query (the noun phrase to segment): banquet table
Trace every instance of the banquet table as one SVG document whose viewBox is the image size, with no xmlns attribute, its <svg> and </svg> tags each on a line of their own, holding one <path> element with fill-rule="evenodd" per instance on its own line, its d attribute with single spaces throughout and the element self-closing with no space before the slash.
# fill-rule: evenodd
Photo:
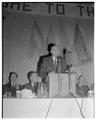
<svg viewBox="0 0 96 120">
<path fill-rule="evenodd" d="M 82 115 L 80 113 L 80 108 L 82 105 L 82 109 L 83 117 L 89 118 L 93 118 L 94 116 L 94 99 L 92 98 L 60 98 L 62 99 L 56 98 L 37 98 L 29 99 L 13 98 L 3 98 L 3 108 L 2 110 L 3 114 L 3 118 L 82 118 Z"/>
</svg>

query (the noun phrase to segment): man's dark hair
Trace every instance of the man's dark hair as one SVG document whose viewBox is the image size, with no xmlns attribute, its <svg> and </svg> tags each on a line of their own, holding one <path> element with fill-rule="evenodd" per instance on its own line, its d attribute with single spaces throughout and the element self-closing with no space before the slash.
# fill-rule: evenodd
<svg viewBox="0 0 96 120">
<path fill-rule="evenodd" d="M 51 44 L 48 44 L 48 49 L 47 49 L 49 53 L 50 55 L 51 53 L 51 49 L 54 45 L 55 46 L 57 45 L 53 43 L 49 43 Z"/>
<path fill-rule="evenodd" d="M 27 77 L 29 81 L 30 82 L 31 82 L 30 77 L 31 77 L 33 73 L 37 73 L 35 71 L 31 71 L 27 73 Z"/>
<path fill-rule="evenodd" d="M 10 79 L 12 74 L 15 74 L 17 78 L 18 76 L 19 75 L 15 72 L 10 72 L 9 75 L 9 82 L 11 82 Z"/>
</svg>

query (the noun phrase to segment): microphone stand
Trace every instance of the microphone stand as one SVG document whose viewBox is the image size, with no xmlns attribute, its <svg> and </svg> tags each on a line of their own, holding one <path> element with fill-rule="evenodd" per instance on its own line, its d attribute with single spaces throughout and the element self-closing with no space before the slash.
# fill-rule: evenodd
<svg viewBox="0 0 96 120">
<path fill-rule="evenodd" d="M 62 81 L 60 73 L 61 73 L 61 66 L 60 61 L 61 60 L 57 59 L 57 69 L 58 81 L 59 90 L 58 93 L 59 97 L 60 97 L 62 89 Z"/>
<path fill-rule="evenodd" d="M 70 65 L 71 59 L 71 52 L 70 51 L 68 52 L 69 56 L 68 54 L 69 60 L 68 64 L 69 70 L 68 70 L 69 82 L 69 96 L 71 94 L 70 89 L 71 83 L 70 85 L 71 80 L 71 76 L 70 67 L 71 63 Z"/>
</svg>

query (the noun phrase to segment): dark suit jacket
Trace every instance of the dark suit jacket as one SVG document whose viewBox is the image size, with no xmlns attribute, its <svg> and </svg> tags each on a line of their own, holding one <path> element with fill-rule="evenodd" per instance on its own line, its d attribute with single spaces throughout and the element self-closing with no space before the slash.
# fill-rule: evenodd
<svg viewBox="0 0 96 120">
<path fill-rule="evenodd" d="M 16 86 L 12 87 L 10 82 L 8 83 L 4 85 L 3 84 L 3 88 L 2 92 L 3 90 L 3 95 L 7 92 L 11 92 L 11 96 L 16 97 Z M 20 84 L 19 86 L 19 90 L 23 89 L 22 88 Z"/>
<path fill-rule="evenodd" d="M 65 59 L 61 57 L 58 57 L 58 62 L 56 66 L 53 61 L 52 56 L 48 56 L 50 57 L 45 57 L 43 60 L 42 65 L 41 63 L 40 73 L 39 74 L 43 80 L 45 80 L 49 72 L 54 71 L 55 72 L 64 73 L 66 71 L 67 67 Z"/>
<path fill-rule="evenodd" d="M 36 94 L 38 93 L 38 83 L 34 84 L 34 89 L 31 83 L 30 82 L 28 83 L 23 85 L 22 88 L 22 89 L 27 88 L 25 89 L 29 89 Z"/>
</svg>

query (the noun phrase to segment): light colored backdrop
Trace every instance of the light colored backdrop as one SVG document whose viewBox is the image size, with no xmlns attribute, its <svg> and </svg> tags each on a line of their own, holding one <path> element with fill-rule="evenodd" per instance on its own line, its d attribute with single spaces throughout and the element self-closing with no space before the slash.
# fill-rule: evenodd
<svg viewBox="0 0 96 120">
<path fill-rule="evenodd" d="M 51 16 L 35 15 L 28 14 L 22 13 L 18 13 L 5 10 L 4 13 L 5 18 L 4 20 L 3 33 L 4 31 L 3 38 L 3 52 L 4 60 L 3 65 L 4 63 L 3 80 L 3 84 L 7 83 L 8 82 L 8 78 L 9 72 L 13 71 L 18 73 L 19 77 L 18 78 L 18 82 L 21 84 L 28 82 L 27 77 L 27 72 L 31 70 L 36 70 L 38 60 L 40 55 L 47 54 L 47 44 L 51 42 L 54 42 L 60 46 L 61 50 L 61 52 L 64 47 L 72 51 L 72 55 L 71 60 L 72 64 L 76 66 L 78 73 L 81 73 L 81 68 L 78 64 L 78 60 L 76 52 L 73 47 L 74 35 L 75 25 L 77 21 L 80 25 L 84 31 L 85 37 L 86 46 L 89 52 L 91 57 L 91 61 L 88 63 L 82 66 L 82 73 L 84 74 L 89 85 L 93 83 L 94 78 L 93 73 L 94 73 L 93 69 L 94 65 L 93 63 L 94 57 L 94 23 L 93 19 L 78 19 L 70 17 Z"/>
</svg>

